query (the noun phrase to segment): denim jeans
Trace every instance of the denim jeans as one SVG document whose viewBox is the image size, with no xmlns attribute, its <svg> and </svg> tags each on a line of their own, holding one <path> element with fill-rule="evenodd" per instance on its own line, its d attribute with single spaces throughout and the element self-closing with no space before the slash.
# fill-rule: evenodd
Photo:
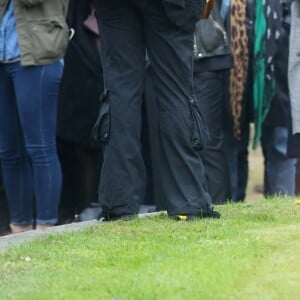
<svg viewBox="0 0 300 300">
<path fill-rule="evenodd" d="M 7 202 L 4 195 L 3 184 L 2 179 L 2 175 L 0 171 L 0 236 L 4 233 L 9 231 L 9 212 Z M 0 166 L 1 168 L 1 163 Z"/>
<path fill-rule="evenodd" d="M 55 224 L 57 220 L 58 207 L 61 189 L 61 171 L 56 149 L 56 126 L 57 98 L 60 80 L 63 68 L 61 62 L 48 65 L 28 67 L 22 67 L 19 62 L 8 64 L 0 64 L 0 155 L 4 185 L 10 210 L 11 223 L 15 225 L 30 225 L 34 220 L 34 210 L 36 217 L 36 224 Z"/>
<path fill-rule="evenodd" d="M 297 159 L 292 159 L 287 157 L 287 150 L 288 128 L 280 126 L 276 127 L 270 126 L 264 126 L 261 141 L 265 160 L 264 185 L 264 192 L 266 195 L 277 196 L 275 195 L 291 196 L 295 196 L 295 185 L 296 167 Z"/>
</svg>

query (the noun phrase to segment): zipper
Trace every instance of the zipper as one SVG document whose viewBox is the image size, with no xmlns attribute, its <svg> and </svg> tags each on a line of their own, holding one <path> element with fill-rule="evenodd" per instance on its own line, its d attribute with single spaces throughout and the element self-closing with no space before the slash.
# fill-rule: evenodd
<svg viewBox="0 0 300 300">
<path fill-rule="evenodd" d="M 194 56 L 198 56 L 199 51 L 198 50 L 198 44 L 196 35 L 194 33 Z"/>
<path fill-rule="evenodd" d="M 191 136 L 192 148 L 196 151 L 201 151 L 207 144 L 210 140 L 210 137 L 209 132 L 202 114 L 199 108 L 198 101 L 192 98 L 189 101 L 189 105 L 192 124 L 191 122 Z"/>
</svg>

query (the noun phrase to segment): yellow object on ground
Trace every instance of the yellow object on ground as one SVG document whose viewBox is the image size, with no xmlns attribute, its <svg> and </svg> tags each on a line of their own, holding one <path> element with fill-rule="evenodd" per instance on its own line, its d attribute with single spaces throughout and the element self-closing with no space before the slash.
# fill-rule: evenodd
<svg viewBox="0 0 300 300">
<path fill-rule="evenodd" d="M 181 221 L 186 221 L 187 220 L 187 216 L 185 215 L 178 215 L 178 219 Z"/>
<path fill-rule="evenodd" d="M 300 199 L 297 199 L 295 202 L 295 204 L 300 205 Z"/>
</svg>

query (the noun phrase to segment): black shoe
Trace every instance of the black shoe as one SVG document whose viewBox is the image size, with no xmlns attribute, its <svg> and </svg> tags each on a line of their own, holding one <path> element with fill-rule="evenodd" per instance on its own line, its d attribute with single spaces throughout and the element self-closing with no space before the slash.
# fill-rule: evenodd
<svg viewBox="0 0 300 300">
<path fill-rule="evenodd" d="M 175 216 L 175 219 L 179 221 L 193 221 L 201 219 L 206 218 L 220 219 L 221 215 L 219 212 L 213 210 L 215 209 L 212 208 L 205 211 L 202 211 L 201 214 L 197 215 L 179 215 Z"/>
<path fill-rule="evenodd" d="M 90 203 L 90 205 L 78 214 L 78 221 L 86 221 L 95 220 L 100 213 L 101 215 L 102 210 L 98 202 L 92 202 L 94 203 Z"/>
<path fill-rule="evenodd" d="M 101 212 L 98 216 L 97 219 L 98 221 L 105 222 L 121 220 L 125 221 L 129 221 L 137 218 L 139 216 L 136 214 L 124 214 L 118 215 L 110 213 Z"/>
<path fill-rule="evenodd" d="M 186 222 L 198 220 L 200 219 L 199 215 L 178 215 L 174 217 L 176 219 L 174 220 L 181 221 L 188 221 Z"/>
<path fill-rule="evenodd" d="M 202 212 L 200 216 L 200 218 L 207 218 L 220 219 L 221 215 L 219 212 L 213 210 L 215 209 L 211 208 L 207 210 Z"/>
</svg>

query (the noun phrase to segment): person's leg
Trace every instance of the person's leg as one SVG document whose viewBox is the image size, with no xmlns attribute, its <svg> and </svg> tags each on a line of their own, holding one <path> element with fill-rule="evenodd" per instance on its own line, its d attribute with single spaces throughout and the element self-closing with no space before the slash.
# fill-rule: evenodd
<svg viewBox="0 0 300 300">
<path fill-rule="evenodd" d="M 157 95 L 155 91 L 153 78 L 154 78 L 153 70 L 150 63 L 147 67 L 146 73 L 145 88 L 145 101 L 147 121 L 149 144 L 151 166 L 149 166 L 150 171 L 147 174 L 148 179 L 148 184 L 152 183 L 150 187 L 153 191 L 149 194 L 153 196 L 153 205 L 155 205 L 157 210 L 166 210 L 166 206 L 165 199 L 161 184 L 161 176 L 159 168 L 160 166 L 160 151 L 159 142 L 158 119 L 158 106 Z M 149 173 L 151 177 L 149 178 Z"/>
<path fill-rule="evenodd" d="M 266 197 L 267 196 L 271 194 L 268 179 L 268 175 L 267 177 L 268 171 L 268 166 L 270 158 L 271 146 L 271 134 L 270 136 L 268 135 L 272 133 L 271 130 L 268 130 L 265 128 L 262 134 L 261 140 L 261 144 L 264 161 L 263 162 L 263 193 Z M 266 138 L 267 136 L 268 138 L 268 139 Z"/>
<path fill-rule="evenodd" d="M 80 201 L 81 190 L 81 186 L 79 176 L 78 162 L 75 156 L 74 149 L 74 144 L 58 138 L 57 143 L 58 154 L 61 166 L 63 179 L 62 184 L 62 188 L 59 207 L 59 216 L 58 225 L 65 224 L 73 222 L 77 213 L 78 213 L 77 208 Z"/>
<path fill-rule="evenodd" d="M 300 13 L 300 1 L 292 1 L 291 6 L 291 24 L 289 40 L 289 47 L 285 47 L 289 49 L 289 55 L 288 78 L 289 88 L 291 108 L 291 119 L 292 123 L 293 133 L 300 133 L 300 107 L 299 103 L 300 91 L 299 83 L 300 79 L 300 58 L 299 53 L 300 27 L 299 23 Z"/>
<path fill-rule="evenodd" d="M 36 210 L 36 222 L 37 226 L 54 225 L 57 221 L 62 179 L 60 165 L 57 154 L 56 143 L 56 120 L 58 91 L 63 68 L 61 61 L 50 65 L 31 67 L 19 67 L 18 71 L 13 75 L 14 84 L 16 88 L 16 96 L 20 119 L 21 126 L 23 130 L 26 148 L 29 155 L 32 167 L 35 192 Z"/>
<path fill-rule="evenodd" d="M 1 161 L 0 163 L 0 236 L 3 235 L 4 235 L 10 232 L 9 223 L 10 225 L 9 211 L 7 202 L 5 198 L 4 192 L 3 181 L 2 183 Z"/>
<path fill-rule="evenodd" d="M 24 141 L 19 119 L 15 93 L 16 87 L 11 78 L 11 74 L 18 73 L 18 63 L 5 65 L 0 65 L 0 151 L 0 155 L 3 179 L 6 196 L 10 211 L 10 221 L 14 228 L 21 227 L 28 228 L 32 226 L 33 212 L 32 208 L 34 195 L 33 188 L 32 172 L 27 153 L 24 146 Z"/>
<path fill-rule="evenodd" d="M 225 159 L 229 174 L 230 194 L 230 195 L 229 199 L 236 203 L 237 200 L 237 193 L 238 185 L 237 187 L 238 179 L 238 143 L 236 139 L 234 138 L 233 133 L 233 128 L 227 124 L 226 125 L 226 121 L 223 123 L 225 124 L 224 129 L 224 138 L 223 147 L 225 154 Z"/>
<path fill-rule="evenodd" d="M 101 164 L 101 156 L 99 150 L 91 149 L 85 146 L 75 145 L 75 156 L 78 164 L 79 174 L 79 183 L 82 187 L 81 191 L 79 204 L 78 209 L 78 217 L 79 221 L 86 221 L 96 219 L 99 214 L 101 210 L 100 205 L 98 199 L 98 188 L 100 176 Z"/>
<path fill-rule="evenodd" d="M 226 71 L 224 75 L 224 80 L 222 89 L 223 91 L 223 126 L 223 131 L 224 137 L 222 147 L 225 154 L 225 159 L 229 174 L 230 194 L 230 198 L 232 201 L 236 201 L 238 177 L 238 140 L 234 137 L 233 126 L 233 119 L 230 101 L 229 84 L 229 72 Z"/>
<path fill-rule="evenodd" d="M 295 187 L 295 194 L 298 196 L 300 196 L 300 156 L 297 160 L 296 169 Z"/>
<path fill-rule="evenodd" d="M 206 178 L 208 187 L 208 190 L 214 204 L 224 204 L 230 197 L 229 174 L 226 162 L 226 158 L 222 148 L 223 136 L 223 123 L 222 119 L 223 105 L 223 97 L 222 93 L 223 81 L 223 74 L 220 72 L 198 72 L 194 74 L 194 87 L 199 106 L 208 127 L 210 136 L 210 141 L 201 153 L 201 155 L 206 174 Z"/>
<path fill-rule="evenodd" d="M 96 5 L 96 11 L 101 30 L 101 55 L 104 74 L 104 81 L 105 89 L 109 91 L 103 100 L 100 115 L 102 130 L 106 124 L 108 129 L 103 136 L 106 141 L 104 148 L 104 153 L 99 192 L 99 200 L 103 210 L 103 215 L 109 218 L 116 218 L 126 215 L 133 215 L 139 213 L 139 206 L 144 196 L 146 180 L 145 169 L 141 152 L 141 120 L 142 98 L 144 87 L 145 65 L 145 50 L 142 17 L 138 11 L 132 6 L 128 0 L 97 0 Z"/>
<path fill-rule="evenodd" d="M 246 192 L 248 181 L 248 174 L 249 170 L 248 163 L 248 154 L 249 156 L 248 150 L 250 134 L 250 125 L 249 120 L 245 120 L 242 125 L 240 141 L 238 141 L 238 145 L 237 168 L 237 186 L 235 200 L 238 201 L 244 201 L 246 197 Z"/>
<path fill-rule="evenodd" d="M 141 135 L 142 153 L 147 175 L 147 180 L 146 191 L 145 196 L 141 204 L 149 206 L 154 205 L 153 186 L 152 165 L 153 165 L 152 161 L 150 143 L 150 133 L 149 122 L 151 123 L 147 116 L 148 110 L 147 112 L 148 107 L 147 106 L 146 101 L 153 100 L 153 96 L 149 90 L 148 93 L 150 93 L 151 99 L 147 99 L 148 95 L 146 97 L 146 87 L 150 85 L 147 82 L 149 79 L 148 73 L 146 73 L 145 87 L 145 91 L 143 96 L 142 117 L 142 128 Z"/>
<path fill-rule="evenodd" d="M 100 155 L 99 151 L 82 146 L 74 145 L 75 151 L 75 157 L 78 162 L 79 168 L 80 183 L 82 186 L 82 192 L 79 210 L 80 211 L 88 207 L 91 203 L 98 202 L 97 196 L 97 192 L 99 181 L 99 173 Z"/>
<path fill-rule="evenodd" d="M 295 189 L 296 159 L 291 159 L 287 157 L 287 149 L 288 129 L 284 127 L 275 127 L 265 126 L 263 129 L 262 140 L 261 138 L 265 160 L 265 195 L 278 195 L 291 196 L 295 195 Z"/>
<path fill-rule="evenodd" d="M 169 215 L 202 215 L 211 210 L 211 198 L 207 191 L 204 169 L 199 152 L 194 149 L 192 134 L 199 136 L 200 132 L 191 123 L 200 121 L 192 118 L 197 114 L 198 119 L 197 103 L 193 90 L 193 69 L 192 65 L 193 51 L 193 29 L 185 31 L 168 20 L 161 1 L 153 1 L 143 2 L 144 24 L 149 57 L 153 68 L 155 89 L 159 103 L 159 124 L 161 155 L 160 172 L 162 187 L 165 194 Z M 186 9 L 190 8 L 188 4 Z"/>
</svg>

